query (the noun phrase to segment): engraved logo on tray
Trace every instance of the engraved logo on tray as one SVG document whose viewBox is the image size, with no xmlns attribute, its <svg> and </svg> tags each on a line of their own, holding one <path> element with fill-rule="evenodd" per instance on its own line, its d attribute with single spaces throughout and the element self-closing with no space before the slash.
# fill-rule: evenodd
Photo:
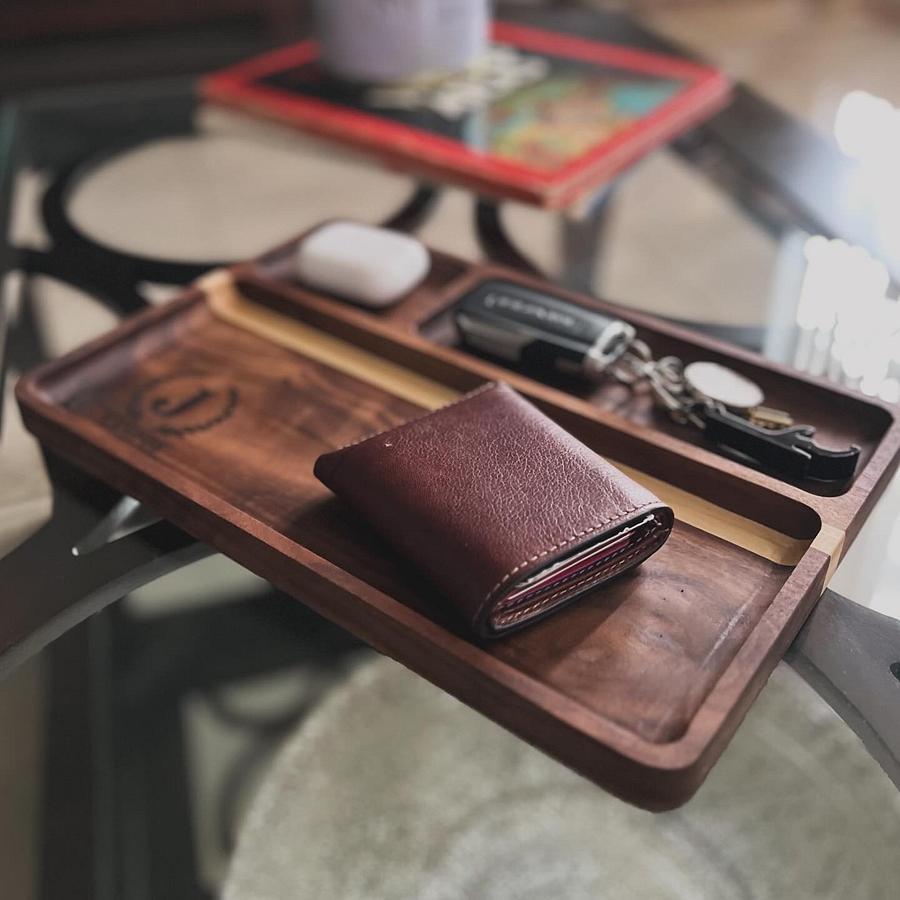
<svg viewBox="0 0 900 900">
<path fill-rule="evenodd" d="M 238 404 L 239 396 L 237 389 L 217 373 L 181 372 L 166 375 L 148 382 L 135 391 L 129 403 L 128 413 L 132 420 L 160 434 L 178 436 L 204 432 L 228 420 L 233 414 Z"/>
</svg>

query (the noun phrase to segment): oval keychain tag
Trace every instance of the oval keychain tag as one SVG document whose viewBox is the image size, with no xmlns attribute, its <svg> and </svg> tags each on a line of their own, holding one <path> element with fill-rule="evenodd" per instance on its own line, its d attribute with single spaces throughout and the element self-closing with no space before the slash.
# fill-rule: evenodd
<svg viewBox="0 0 900 900">
<path fill-rule="evenodd" d="M 688 364 L 683 371 L 684 382 L 689 391 L 700 399 L 714 402 L 736 411 L 746 411 L 762 405 L 764 400 L 763 390 L 754 382 L 733 370 L 714 362 L 699 361 Z"/>
</svg>

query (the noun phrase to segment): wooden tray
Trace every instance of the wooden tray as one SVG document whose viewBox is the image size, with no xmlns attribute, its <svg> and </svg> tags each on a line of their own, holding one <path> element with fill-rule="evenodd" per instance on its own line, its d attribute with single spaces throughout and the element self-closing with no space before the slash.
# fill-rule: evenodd
<svg viewBox="0 0 900 900">
<path fill-rule="evenodd" d="M 817 425 L 825 443 L 857 443 L 863 450 L 857 476 L 840 496 L 824 496 L 807 485 L 790 485 L 723 457 L 704 446 L 702 437 L 659 416 L 646 396 L 633 397 L 615 384 L 585 390 L 563 382 L 549 387 L 456 348 L 449 307 L 471 285 L 491 275 L 538 285 L 515 271 L 471 265 L 435 252 L 428 281 L 390 311 L 374 313 L 304 290 L 289 279 L 292 242 L 253 262 L 211 274 L 172 302 L 135 317 L 104 337 L 20 379 L 17 393 L 27 425 L 47 446 L 166 517 L 587 777 L 629 801 L 654 809 L 674 808 L 694 793 L 822 591 L 848 540 L 853 538 L 897 464 L 900 433 L 896 410 L 654 319 L 579 295 L 575 299 L 627 317 L 656 351 L 725 362 L 762 384 L 770 401 Z M 601 588 L 544 623 L 482 646 L 464 632 L 430 587 L 311 475 L 318 454 L 408 418 L 496 377 L 505 379 L 581 439 L 648 485 L 675 508 L 677 521 L 669 542 L 637 572 Z"/>
</svg>

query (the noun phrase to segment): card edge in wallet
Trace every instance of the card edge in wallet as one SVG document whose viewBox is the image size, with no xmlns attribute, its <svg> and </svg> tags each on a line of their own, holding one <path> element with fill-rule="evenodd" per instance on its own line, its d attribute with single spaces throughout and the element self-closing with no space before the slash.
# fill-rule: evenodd
<svg viewBox="0 0 900 900">
<path fill-rule="evenodd" d="M 501 605 L 523 580 L 513 582 L 506 594 L 494 596 L 488 611 L 488 622 L 493 633 L 500 635 L 532 623 L 567 605 L 581 595 L 633 570 L 658 550 L 666 541 L 671 531 L 671 522 L 665 522 L 666 516 L 661 517 L 657 514 L 668 509 L 663 507 L 639 513 L 645 516 L 645 522 L 635 522 L 630 518 L 608 530 L 596 533 L 572 552 L 579 554 L 594 541 L 601 541 L 611 530 L 610 540 L 615 541 L 620 534 L 616 531 L 647 525 L 648 533 L 623 547 L 624 558 L 617 552 L 560 581 L 559 598 L 555 603 L 548 602 L 558 597 L 555 592 L 545 596 L 543 591 L 539 590 L 523 610 L 517 610 L 515 605 L 511 606 L 508 615 L 514 620 L 499 627 L 495 624 Z M 532 578 L 542 570 L 539 569 L 528 576 Z M 629 562 L 626 566 L 620 567 L 623 562 Z M 566 585 L 572 579 L 577 580 L 573 583 Z M 529 613 L 522 617 L 523 612 Z"/>
</svg>

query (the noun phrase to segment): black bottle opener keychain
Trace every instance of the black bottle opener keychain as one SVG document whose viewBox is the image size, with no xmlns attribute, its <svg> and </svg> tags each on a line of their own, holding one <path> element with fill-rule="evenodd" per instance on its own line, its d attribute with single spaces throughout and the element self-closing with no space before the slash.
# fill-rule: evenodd
<svg viewBox="0 0 900 900">
<path fill-rule="evenodd" d="M 847 482 L 855 471 L 860 451 L 856 445 L 839 451 L 825 448 L 814 442 L 814 426 L 794 423 L 789 413 L 764 406 L 764 392 L 752 381 L 719 363 L 700 361 L 687 364 L 673 356 L 655 359 L 648 345 L 637 337 L 633 325 L 509 281 L 493 280 L 484 282 L 460 300 L 455 309 L 455 321 L 466 346 L 530 369 L 552 368 L 596 382 L 608 377 L 633 387 L 646 382 L 658 402 L 676 422 L 701 429 L 712 442 L 728 454 L 792 480 L 812 479 L 831 483 Z"/>
</svg>

